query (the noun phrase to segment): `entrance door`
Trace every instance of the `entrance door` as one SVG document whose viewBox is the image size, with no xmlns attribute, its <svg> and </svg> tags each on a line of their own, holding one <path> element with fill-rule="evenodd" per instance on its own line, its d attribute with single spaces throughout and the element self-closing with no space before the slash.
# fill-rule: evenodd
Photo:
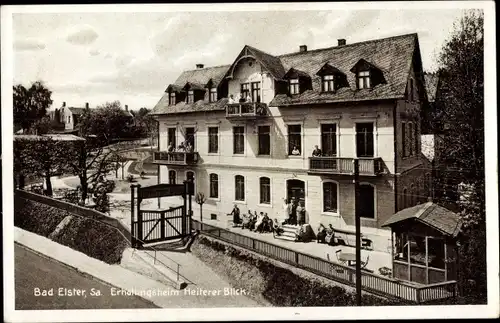
<svg viewBox="0 0 500 323">
<path fill-rule="evenodd" d="M 304 181 L 300 180 L 288 180 L 287 183 L 287 200 L 292 202 L 295 198 L 305 206 L 305 185 Z"/>
</svg>

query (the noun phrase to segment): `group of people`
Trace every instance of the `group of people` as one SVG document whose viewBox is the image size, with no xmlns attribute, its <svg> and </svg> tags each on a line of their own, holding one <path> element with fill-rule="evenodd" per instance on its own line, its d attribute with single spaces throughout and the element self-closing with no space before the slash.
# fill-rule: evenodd
<svg viewBox="0 0 500 323">
<path fill-rule="evenodd" d="M 318 229 L 318 233 L 316 234 L 317 242 L 317 243 L 321 243 L 330 245 L 334 245 L 335 243 L 335 232 L 333 227 L 330 223 L 327 229 L 323 224 L 320 224 L 319 228 Z"/>
<path fill-rule="evenodd" d="M 284 220 L 284 224 L 298 225 L 302 225 L 306 223 L 305 218 L 306 212 L 303 203 L 296 198 L 288 200 L 284 197 L 283 202 Z"/>
<path fill-rule="evenodd" d="M 231 94 L 228 99 L 228 103 L 230 104 L 239 103 L 252 103 L 252 97 L 248 93 L 245 98 L 244 95 L 240 93 L 238 99 L 234 99 L 236 98 Z"/>
<path fill-rule="evenodd" d="M 192 146 L 191 142 L 187 141 L 188 142 L 182 142 L 177 148 L 170 142 L 167 148 L 167 152 L 171 153 L 174 152 L 184 152 L 191 153 L 194 151 L 194 147 Z"/>
<path fill-rule="evenodd" d="M 241 225 L 242 229 L 248 229 L 252 231 L 260 233 L 269 232 L 273 232 L 274 224 L 270 217 L 269 217 L 267 213 L 261 212 L 258 215 L 256 210 L 253 214 L 249 209 L 247 214 L 241 214 L 240 210 L 236 204 L 235 204 L 232 211 L 229 215 L 233 215 L 233 225 L 237 226 Z"/>
</svg>

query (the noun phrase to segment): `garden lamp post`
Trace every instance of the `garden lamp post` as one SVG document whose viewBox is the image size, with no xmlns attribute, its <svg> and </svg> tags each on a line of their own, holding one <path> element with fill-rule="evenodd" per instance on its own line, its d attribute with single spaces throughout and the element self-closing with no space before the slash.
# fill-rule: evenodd
<svg viewBox="0 0 500 323">
<path fill-rule="evenodd" d="M 195 199 L 196 203 L 200 205 L 200 217 L 201 223 L 203 222 L 202 211 L 202 206 L 205 202 L 206 201 L 206 197 L 205 197 L 204 193 L 199 192 L 198 194 L 197 192 Z"/>
</svg>

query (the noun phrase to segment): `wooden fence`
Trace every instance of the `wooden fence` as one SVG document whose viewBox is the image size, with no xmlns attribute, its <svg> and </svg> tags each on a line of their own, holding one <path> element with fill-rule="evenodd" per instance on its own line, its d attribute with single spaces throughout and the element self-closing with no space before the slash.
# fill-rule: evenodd
<svg viewBox="0 0 500 323">
<path fill-rule="evenodd" d="M 203 234 L 247 249 L 294 266 L 347 285 L 355 286 L 355 269 L 350 267 L 328 261 L 318 257 L 302 253 L 267 242 L 239 234 L 194 220 L 192 220 L 192 228 L 199 231 Z M 456 296 L 456 281 L 452 281 L 436 284 L 421 286 L 411 285 L 404 282 L 367 272 L 362 271 L 362 287 L 364 291 L 377 295 L 389 298 L 412 302 L 420 304 L 422 303 L 444 299 Z"/>
</svg>

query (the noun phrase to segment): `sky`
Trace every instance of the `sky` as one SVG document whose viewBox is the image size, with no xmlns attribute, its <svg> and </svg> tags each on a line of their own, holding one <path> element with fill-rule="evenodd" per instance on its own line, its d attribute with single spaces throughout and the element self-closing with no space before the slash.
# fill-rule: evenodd
<svg viewBox="0 0 500 323">
<path fill-rule="evenodd" d="M 52 90 L 53 108 L 61 106 L 63 101 L 70 106 L 83 106 L 87 101 L 92 108 L 108 101 L 118 100 L 134 111 L 142 107 L 153 108 L 169 84 L 174 82 L 183 70 L 194 69 L 197 62 L 209 66 L 231 64 L 246 44 L 276 55 L 298 51 L 300 45 L 308 45 L 308 50 L 336 46 L 338 38 L 344 38 L 350 43 L 411 33 L 418 33 L 424 70 L 431 71 L 436 69 L 436 56 L 453 29 L 453 24 L 463 13 L 462 9 L 402 10 L 342 10 L 244 11 L 173 12 L 23 13 L 13 13 L 12 20 L 14 83 L 27 85 L 40 79 Z"/>
</svg>

